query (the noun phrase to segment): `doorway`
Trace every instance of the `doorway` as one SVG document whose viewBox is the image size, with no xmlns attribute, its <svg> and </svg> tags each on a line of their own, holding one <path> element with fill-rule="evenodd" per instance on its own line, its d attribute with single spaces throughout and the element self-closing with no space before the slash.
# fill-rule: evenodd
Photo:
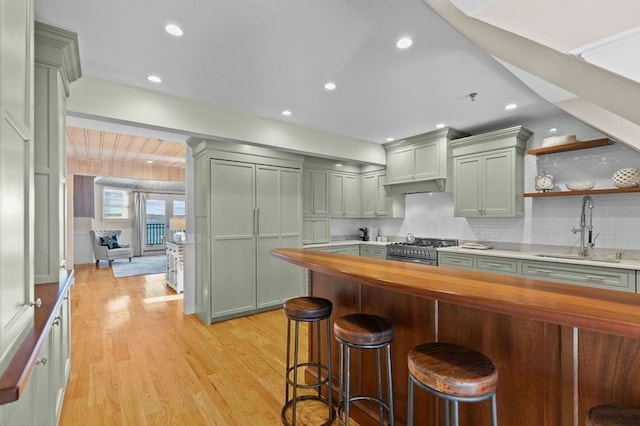
<svg viewBox="0 0 640 426">
<path fill-rule="evenodd" d="M 153 194 L 147 194 L 144 198 L 145 209 L 143 231 L 143 252 L 146 253 L 156 252 L 165 250 L 165 241 L 172 241 L 174 233 L 185 229 L 172 229 L 169 224 L 177 222 L 170 219 L 185 219 L 186 207 L 185 195 Z"/>
</svg>

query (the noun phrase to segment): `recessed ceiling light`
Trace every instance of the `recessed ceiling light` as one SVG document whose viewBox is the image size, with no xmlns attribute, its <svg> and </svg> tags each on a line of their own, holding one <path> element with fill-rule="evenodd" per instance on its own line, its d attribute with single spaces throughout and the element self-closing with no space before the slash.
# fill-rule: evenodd
<svg viewBox="0 0 640 426">
<path fill-rule="evenodd" d="M 340 163 L 335 163 L 335 166 L 337 167 L 341 167 L 344 166 Z"/>
<path fill-rule="evenodd" d="M 404 38 L 399 39 L 396 44 L 397 48 L 401 49 L 405 49 L 411 46 L 412 45 L 412 41 L 411 39 L 407 37 L 402 37 Z"/>
<path fill-rule="evenodd" d="M 558 132 L 558 129 L 554 127 L 555 128 L 550 128 L 549 131 L 549 133 L 554 134 Z"/>
<path fill-rule="evenodd" d="M 151 82 L 156 83 L 161 83 L 162 81 L 162 79 L 158 76 L 154 75 L 150 75 L 146 78 Z"/>
<path fill-rule="evenodd" d="M 289 116 L 293 113 L 289 110 L 283 110 L 282 113 L 282 115 L 287 116 Z"/>
<path fill-rule="evenodd" d="M 517 108 L 517 104 L 511 103 L 513 104 L 509 104 L 505 106 L 505 110 L 513 110 Z"/>
<path fill-rule="evenodd" d="M 153 164 L 153 160 L 146 160 L 146 163 L 149 164 Z"/>
<path fill-rule="evenodd" d="M 439 123 L 434 126 L 438 129 L 444 128 L 445 126 L 445 124 L 443 123 Z"/>
<path fill-rule="evenodd" d="M 393 139 L 395 138 L 390 137 L 386 138 L 386 140 L 387 142 L 391 142 L 395 140 Z"/>
<path fill-rule="evenodd" d="M 171 35 L 178 37 L 182 36 L 183 34 L 183 30 L 178 26 L 174 24 L 169 24 L 165 26 L 165 31 Z"/>
<path fill-rule="evenodd" d="M 327 82 L 326 84 L 325 82 L 324 88 L 328 91 L 332 91 L 336 89 L 336 84 L 332 82 Z"/>
</svg>

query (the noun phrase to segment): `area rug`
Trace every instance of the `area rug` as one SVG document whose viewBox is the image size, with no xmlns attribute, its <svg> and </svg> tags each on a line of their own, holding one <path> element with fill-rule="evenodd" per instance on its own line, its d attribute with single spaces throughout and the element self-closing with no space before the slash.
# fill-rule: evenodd
<svg viewBox="0 0 640 426">
<path fill-rule="evenodd" d="M 148 256 L 134 257 L 130 263 L 127 259 L 118 259 L 113 261 L 112 265 L 112 269 L 114 277 L 122 277 L 140 275 L 157 274 L 166 272 L 166 255 L 157 255 L 155 256 Z"/>
</svg>

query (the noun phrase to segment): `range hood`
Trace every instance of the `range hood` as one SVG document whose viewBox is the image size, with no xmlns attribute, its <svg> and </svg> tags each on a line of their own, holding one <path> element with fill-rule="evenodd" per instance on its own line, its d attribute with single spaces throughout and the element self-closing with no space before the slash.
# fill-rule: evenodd
<svg viewBox="0 0 640 426">
<path fill-rule="evenodd" d="M 416 193 L 435 192 L 449 192 L 446 187 L 447 179 L 443 178 L 436 179 L 433 179 L 402 183 L 395 183 L 383 184 L 388 195 L 392 195 Z"/>
</svg>

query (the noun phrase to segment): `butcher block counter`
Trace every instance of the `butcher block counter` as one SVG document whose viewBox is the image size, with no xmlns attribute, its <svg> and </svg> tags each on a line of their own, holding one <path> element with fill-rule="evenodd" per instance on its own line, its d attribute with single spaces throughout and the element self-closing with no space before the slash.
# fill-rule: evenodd
<svg viewBox="0 0 640 426">
<path fill-rule="evenodd" d="M 361 312 L 385 316 L 395 324 L 396 332 L 392 346 L 392 357 L 396 424 L 405 424 L 407 403 L 407 352 L 416 344 L 431 341 L 447 341 L 469 346 L 484 353 L 495 362 L 499 371 L 498 398 L 498 417 L 500 425 L 583 425 L 590 406 L 607 403 L 640 404 L 640 299 L 640 295 L 540 281 L 519 277 L 297 249 L 276 249 L 271 252 L 277 258 L 309 269 L 309 295 L 329 298 L 334 304 L 332 321 L 348 313 Z M 376 385 L 375 358 L 367 355 L 355 359 L 352 366 L 354 392 L 374 392 Z M 416 424 L 438 425 L 442 411 L 433 397 L 417 391 Z M 461 425 L 490 425 L 488 403 L 461 404 Z M 355 417 L 365 424 L 370 423 L 377 414 L 364 408 Z M 314 354 L 315 337 L 310 330 L 310 357 Z M 338 359 L 337 343 L 333 339 L 332 354 L 334 360 Z M 333 374 L 337 378 L 337 362 L 333 362 Z"/>
</svg>

